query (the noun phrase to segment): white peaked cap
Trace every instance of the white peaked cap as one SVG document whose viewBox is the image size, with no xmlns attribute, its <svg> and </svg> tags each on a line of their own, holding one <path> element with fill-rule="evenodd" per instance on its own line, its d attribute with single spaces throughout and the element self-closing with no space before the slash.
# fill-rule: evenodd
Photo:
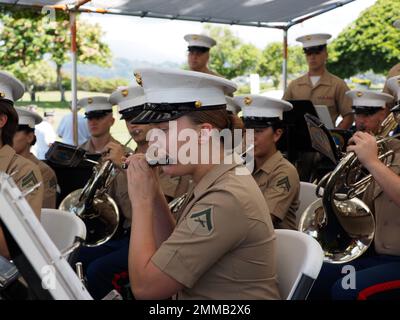
<svg viewBox="0 0 400 320">
<path fill-rule="evenodd" d="M 112 105 L 109 101 L 108 97 L 102 96 L 95 96 L 91 97 L 85 98 L 79 100 L 78 103 L 79 106 L 85 109 L 85 113 L 89 113 L 95 111 L 112 111 Z"/>
<path fill-rule="evenodd" d="M 363 91 L 359 90 L 351 90 L 346 92 L 346 95 L 353 100 L 353 106 L 356 107 L 358 106 L 363 107 L 369 107 L 384 108 L 387 102 L 393 101 L 393 96 L 385 93 L 376 92 L 367 90 Z"/>
<path fill-rule="evenodd" d="M 137 83 L 143 86 L 147 102 L 156 104 L 163 103 L 179 103 L 196 102 L 199 107 L 203 106 L 226 105 L 225 95 L 230 95 L 235 91 L 237 87 L 235 83 L 221 77 L 199 72 L 182 70 L 144 68 L 135 70 L 135 75 Z"/>
<path fill-rule="evenodd" d="M 314 47 L 315 46 L 326 45 L 329 38 L 330 40 L 331 36 L 330 34 L 308 34 L 310 35 L 305 35 L 297 38 L 296 41 L 301 42 L 304 48 Z"/>
<path fill-rule="evenodd" d="M 33 129 L 35 128 L 35 125 L 40 124 L 38 123 L 42 122 L 42 117 L 36 113 L 20 107 L 16 107 L 15 109 L 16 109 L 18 116 L 18 125 L 26 125 Z"/>
<path fill-rule="evenodd" d="M 188 47 L 195 46 L 209 48 L 210 48 L 216 45 L 216 41 L 210 37 L 205 35 L 195 34 L 188 34 L 184 36 L 184 38 L 188 43 Z"/>
<path fill-rule="evenodd" d="M 22 97 L 24 93 L 24 85 L 16 78 L 12 75 L 6 72 L 0 71 L 0 99 L 5 99 L 9 100 L 13 102 L 16 101 Z"/>
<path fill-rule="evenodd" d="M 121 88 L 113 92 L 109 98 L 109 102 L 113 105 L 118 105 L 118 110 L 120 113 L 127 109 L 134 107 L 143 105 L 146 101 L 143 88 L 137 85 Z"/>
<path fill-rule="evenodd" d="M 283 119 L 283 112 L 291 110 L 293 108 L 292 104 L 286 101 L 279 99 L 258 95 L 247 95 L 243 96 L 238 96 L 233 99 L 242 109 L 242 114 L 243 118 L 250 117 L 275 118 Z"/>
</svg>

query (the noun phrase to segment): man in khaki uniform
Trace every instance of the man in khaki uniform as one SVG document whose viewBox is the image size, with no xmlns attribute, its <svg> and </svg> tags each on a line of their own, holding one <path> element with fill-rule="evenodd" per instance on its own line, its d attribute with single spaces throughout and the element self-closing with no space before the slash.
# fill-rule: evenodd
<svg viewBox="0 0 400 320">
<path fill-rule="evenodd" d="M 107 192 L 115 201 L 119 209 L 122 225 L 112 239 L 100 246 L 91 248 L 81 248 L 79 255 L 79 259 L 82 263 L 87 279 L 88 290 L 95 299 L 101 299 L 113 289 L 112 282 L 115 274 L 126 270 L 127 260 L 127 249 L 129 230 L 131 223 L 131 205 L 127 189 L 127 180 L 125 172 L 119 168 L 115 167 L 116 173 Z M 115 120 L 112 113 L 112 104 L 108 101 L 108 97 L 97 96 L 82 99 L 78 101 L 78 105 L 85 108 L 85 116 L 88 120 L 88 126 L 91 138 L 82 145 L 80 147 L 92 154 L 101 154 L 100 163 L 103 164 L 108 158 L 109 149 L 108 144 L 113 143 L 121 147 L 125 155 L 133 151 L 129 148 L 122 145 L 110 135 L 110 129 Z"/>
<path fill-rule="evenodd" d="M 344 81 L 336 76 L 328 72 L 325 65 L 328 57 L 327 47 L 327 41 L 331 36 L 327 34 L 311 34 L 295 39 L 303 44 L 303 50 L 305 54 L 309 69 L 308 73 L 291 82 L 285 92 L 283 98 L 285 100 L 309 100 L 315 105 L 323 105 L 327 106 L 334 124 L 340 114 L 343 118 L 337 128 L 346 129 L 350 128 L 353 122 L 353 117 L 351 107 L 351 100 L 345 95 L 346 91 L 350 90 Z"/>
<path fill-rule="evenodd" d="M 312 292 L 316 297 L 320 298 L 329 296 L 332 288 L 333 297 L 336 299 L 357 299 L 358 295 L 365 289 L 375 283 L 384 282 L 384 277 L 388 276 L 393 268 L 389 266 L 396 262 L 400 262 L 400 233 L 399 224 L 400 218 L 399 213 L 400 207 L 393 202 L 376 182 L 372 182 L 365 192 L 362 199 L 369 207 L 373 213 L 375 218 L 375 225 L 374 248 L 370 251 L 368 256 L 365 255 L 349 263 L 356 268 L 357 287 L 346 290 L 339 284 L 343 275 L 339 269 L 332 266 L 324 264 L 319 277 Z M 365 160 L 361 153 L 369 153 L 370 150 L 360 149 L 360 138 L 369 133 L 375 135 L 379 133 L 381 123 L 386 118 L 386 104 L 393 102 L 393 97 L 387 94 L 370 91 L 364 91 L 352 90 L 347 93 L 353 102 L 353 107 L 355 114 L 355 120 L 357 131 L 351 140 L 356 146 L 349 145 L 348 150 L 357 152 Z M 400 172 L 400 142 L 396 140 L 388 142 L 388 147 L 395 152 L 394 162 L 390 169 L 398 175 Z M 383 273 L 371 272 L 376 266 L 383 267 L 387 264 L 386 272 Z M 373 156 L 370 160 L 374 160 Z"/>
<path fill-rule="evenodd" d="M 299 176 L 295 167 L 287 160 L 282 155 L 276 146 L 283 132 L 282 125 L 283 112 L 292 109 L 292 105 L 285 101 L 257 95 L 248 95 L 246 96 L 237 96 L 234 99 L 242 109 L 243 115 L 243 119 L 246 129 L 254 129 L 254 142 L 255 146 L 254 150 L 255 164 L 254 172 L 252 174 L 263 194 L 272 216 L 272 220 L 275 228 L 297 230 L 296 219 L 296 212 L 299 206 L 299 199 L 300 183 Z"/>
<path fill-rule="evenodd" d="M 216 45 L 216 41 L 208 36 L 196 34 L 188 34 L 183 37 L 188 43 L 188 65 L 190 70 L 194 71 L 201 72 L 213 75 L 220 76 L 220 75 L 213 71 L 208 68 L 209 56 L 209 51 L 212 47 Z"/>
<path fill-rule="evenodd" d="M 13 142 L 13 137 L 16 131 L 18 122 L 18 116 L 13 105 L 15 100 L 20 99 L 25 91 L 22 83 L 11 75 L 7 73 L 0 71 L 0 160 L 0 172 L 4 172 L 12 176 L 13 179 L 21 191 L 25 191 L 35 186 L 39 183 L 43 181 L 38 167 L 30 161 L 17 154 L 11 146 Z M 41 185 L 25 197 L 32 208 L 37 217 L 40 218 L 40 214 L 43 197 L 43 185 Z M 0 227 L 0 254 L 9 258 L 9 252 L 2 231 Z"/>
<path fill-rule="evenodd" d="M 13 148 L 15 149 L 16 153 L 35 163 L 39 168 L 43 179 L 44 189 L 42 208 L 56 208 L 57 180 L 55 172 L 45 163 L 36 158 L 30 151 L 31 146 L 35 144 L 36 140 L 35 133 L 35 125 L 39 124 L 42 120 L 40 116 L 34 112 L 21 108 L 16 108 L 18 115 L 18 128 L 17 132 L 14 136 L 13 143 Z"/>
<path fill-rule="evenodd" d="M 276 276 L 275 236 L 267 205 L 256 183 L 248 171 L 240 164 L 191 163 L 183 165 L 178 158 L 177 163 L 163 167 L 165 173 L 180 175 L 190 174 L 193 178 L 194 185 L 181 208 L 176 223 L 156 183 L 156 177 L 143 156 L 135 154 L 129 158 L 128 178 L 130 189 L 129 193 L 134 207 L 129 257 L 129 273 L 131 286 L 135 297 L 142 299 L 162 299 L 174 295 L 179 299 L 280 299 Z M 185 142 L 178 141 L 179 134 L 187 129 L 195 130 L 193 145 L 209 147 L 210 155 L 224 157 L 220 147 L 210 141 L 211 136 L 206 133 L 211 128 L 220 130 L 233 128 L 225 107 L 225 95 L 233 93 L 236 88 L 234 83 L 219 77 L 187 71 L 144 69 L 137 72 L 141 75 L 148 105 L 142 113 L 134 119 L 134 123 L 156 123 L 159 129 L 166 132 L 168 141 L 177 142 L 178 153 Z M 170 122 L 176 120 L 178 131 L 168 130 Z M 171 151 L 168 144 L 160 146 L 168 155 Z M 237 174 L 238 169 L 246 170 L 246 175 Z M 134 188 L 135 182 L 143 186 L 138 190 Z M 205 124 L 203 116 L 209 117 Z"/>
<path fill-rule="evenodd" d="M 108 101 L 108 97 L 97 96 L 82 99 L 78 101 L 79 106 L 85 108 L 85 115 L 88 121 L 88 127 L 91 135 L 90 139 L 80 146 L 89 153 L 94 154 L 101 154 L 103 157 L 102 162 L 107 151 L 106 145 L 111 142 L 121 145 L 118 141 L 113 138 L 110 133 L 111 126 L 113 125 L 115 120 L 112 114 L 112 106 Z M 129 219 L 131 215 L 131 208 L 129 198 L 127 191 L 127 181 L 124 174 L 118 173 L 115 178 L 110 187 L 109 194 L 116 202 L 123 215 Z M 132 151 L 129 147 L 123 147 L 125 154 L 126 154 Z"/>
</svg>

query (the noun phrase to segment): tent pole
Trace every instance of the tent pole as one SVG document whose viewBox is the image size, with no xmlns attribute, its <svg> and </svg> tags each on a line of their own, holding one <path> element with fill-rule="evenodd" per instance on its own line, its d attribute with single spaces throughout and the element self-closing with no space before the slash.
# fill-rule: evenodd
<svg viewBox="0 0 400 320">
<path fill-rule="evenodd" d="M 76 53 L 77 49 L 76 42 L 76 11 L 69 11 L 70 18 L 70 22 L 71 42 L 71 53 L 72 67 L 71 86 L 72 100 L 72 104 L 73 122 L 72 120 L 73 128 L 72 126 L 73 133 L 73 137 L 74 145 L 78 145 L 78 120 L 77 97 L 77 60 Z"/>
<path fill-rule="evenodd" d="M 288 69 L 287 71 L 288 53 L 288 41 L 287 39 L 288 29 L 284 28 L 286 29 L 283 29 L 283 56 L 282 73 L 283 91 L 285 91 L 287 87 L 287 77 Z"/>
</svg>

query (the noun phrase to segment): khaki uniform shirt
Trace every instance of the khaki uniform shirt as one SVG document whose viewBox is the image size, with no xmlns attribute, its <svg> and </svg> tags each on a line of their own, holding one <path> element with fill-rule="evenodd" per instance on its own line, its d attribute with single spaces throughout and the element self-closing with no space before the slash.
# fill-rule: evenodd
<svg viewBox="0 0 400 320">
<path fill-rule="evenodd" d="M 42 161 L 38 159 L 30 152 L 27 158 L 38 166 L 42 176 L 43 180 L 44 190 L 44 194 L 43 199 L 42 208 L 56 208 L 57 184 L 57 180 L 56 175 L 52 168 Z"/>
<path fill-rule="evenodd" d="M 376 223 L 374 243 L 375 245 L 375 251 L 379 254 L 383 254 L 400 256 L 400 207 L 395 204 L 383 191 L 379 185 L 374 181 L 368 188 L 363 196 L 363 200 L 370 208 L 374 214 Z M 400 140 L 395 140 L 388 142 L 389 148 L 395 151 L 395 158 L 391 169 L 400 176 Z"/>
<path fill-rule="evenodd" d="M 114 199 L 117 205 L 127 221 L 124 226 L 130 225 L 131 219 L 132 221 L 131 203 L 129 198 L 127 177 L 126 173 L 118 168 L 116 167 L 117 173 L 109 188 L 108 193 L 110 197 Z M 90 139 L 82 145 L 80 147 L 90 153 L 97 153 Z M 124 146 L 124 152 L 126 153 L 133 152 L 130 148 Z M 117 141 L 112 136 L 108 142 L 112 142 L 120 144 L 121 143 Z"/>
<path fill-rule="evenodd" d="M 388 74 L 387 79 L 400 75 L 400 63 L 398 63 L 389 70 Z M 393 96 L 396 100 L 400 100 L 400 97 L 397 97 L 397 92 L 394 92 L 387 87 L 387 83 L 386 81 L 383 90 L 384 93 L 387 93 Z M 387 104 L 390 108 L 394 106 L 394 103 Z"/>
<path fill-rule="evenodd" d="M 299 199 L 300 183 L 299 176 L 295 167 L 287 160 L 283 157 L 280 151 L 278 151 L 259 168 L 252 174 L 263 194 L 268 206 L 270 213 L 279 219 L 279 222 L 275 224 L 275 228 L 284 229 L 290 229 L 297 230 L 296 219 L 296 212 L 299 206 Z"/>
<path fill-rule="evenodd" d="M 37 165 L 36 165 L 27 159 L 15 153 L 15 150 L 8 145 L 4 145 L 0 150 L 0 171 L 9 174 L 14 173 L 13 179 L 21 191 L 24 191 L 43 181 L 40 171 Z M 38 218 L 40 214 L 42 206 L 44 187 L 43 189 L 43 182 L 38 188 L 25 197 Z"/>
<path fill-rule="evenodd" d="M 338 116 L 341 115 L 344 117 L 352 112 L 352 100 L 344 94 L 350 90 L 346 83 L 341 79 L 327 71 L 326 70 L 314 87 L 307 73 L 306 74 L 292 81 L 286 90 L 283 97 L 284 100 L 310 100 L 315 105 L 327 105 L 330 114 L 334 124 Z"/>
<path fill-rule="evenodd" d="M 170 237 L 161 245 L 152 258 L 152 262 L 161 270 L 186 287 L 177 295 L 177 299 L 280 299 L 277 283 L 275 236 L 271 219 L 268 213 L 268 208 L 259 189 L 251 175 L 237 175 L 235 171 L 239 166 L 234 164 L 230 165 L 223 164 L 214 166 L 189 193 L 188 202 L 182 207 L 176 227 Z"/>
<path fill-rule="evenodd" d="M 187 192 L 191 183 L 191 179 L 189 176 L 185 176 L 179 177 L 181 176 L 173 177 L 167 175 L 160 170 L 161 171 L 159 175 L 159 181 L 164 195 L 172 199 L 180 196 Z"/>
</svg>

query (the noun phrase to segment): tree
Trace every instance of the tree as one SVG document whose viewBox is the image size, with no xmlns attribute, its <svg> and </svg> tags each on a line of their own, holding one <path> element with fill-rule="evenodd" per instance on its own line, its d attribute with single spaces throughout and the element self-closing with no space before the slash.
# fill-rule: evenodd
<svg viewBox="0 0 400 320">
<path fill-rule="evenodd" d="M 217 45 L 210 50 L 210 68 L 228 79 L 236 78 L 235 77 L 251 73 L 256 71 L 259 59 L 261 58 L 260 50 L 251 44 L 244 44 L 241 39 L 235 36 L 229 28 L 225 27 L 217 27 L 209 25 L 205 25 L 205 30 L 209 35 L 217 41 Z"/>
<path fill-rule="evenodd" d="M 278 42 L 274 42 L 269 44 L 268 44 L 262 52 L 261 59 L 257 70 L 260 76 L 267 76 L 271 78 L 273 82 L 274 87 L 278 90 L 280 82 L 282 75 L 283 53 L 283 48 L 282 43 Z M 307 66 L 305 58 L 301 46 L 292 46 L 288 48 L 288 61 L 287 68 L 288 74 L 296 75 L 303 72 L 307 70 Z"/>
<path fill-rule="evenodd" d="M 51 39 L 46 33 L 46 27 L 38 17 L 37 10 L 30 9 L 20 10 L 4 9 L 0 12 L 0 16 L 2 23 L 2 28 L 0 34 L 0 62 L 1 68 L 10 71 L 22 81 L 23 81 L 27 89 L 34 101 L 36 88 L 42 84 L 45 77 L 51 78 L 51 72 L 48 64 L 41 62 L 48 48 Z"/>
<path fill-rule="evenodd" d="M 378 0 L 375 4 L 366 10 L 331 43 L 329 50 L 330 57 L 328 67 L 331 72 L 343 78 L 347 78 L 356 74 L 371 70 L 376 73 L 381 74 L 386 74 L 389 69 L 395 64 L 399 62 L 400 52 L 400 31 L 393 27 L 393 23 L 398 17 L 396 13 L 400 12 L 400 0 Z"/>
<path fill-rule="evenodd" d="M 61 101 L 65 101 L 65 97 L 62 82 L 62 66 L 70 60 L 70 36 L 68 14 L 64 12 L 57 11 L 55 23 L 48 23 L 41 12 L 36 9 L 23 9 L 3 8 L 0 12 L 3 27 L 0 34 L 0 63 L 3 68 L 8 69 L 12 69 L 18 72 L 17 68 L 28 69 L 19 71 L 21 75 L 30 75 L 35 65 L 47 56 L 56 64 L 57 84 L 61 94 Z M 109 47 L 101 40 L 103 33 L 98 24 L 90 24 L 84 21 L 77 20 L 77 58 L 78 62 L 96 64 L 102 66 L 109 66 L 111 59 L 111 52 Z M 30 83 L 26 83 L 27 88 L 32 87 Z"/>
<path fill-rule="evenodd" d="M 56 74 L 54 68 L 46 61 L 40 61 L 29 64 L 26 66 L 22 66 L 20 62 L 15 63 L 4 68 L 10 72 L 25 84 L 26 89 L 30 95 L 31 101 L 36 101 L 36 91 L 43 90 L 51 86 L 55 82 L 56 78 Z"/>
<path fill-rule="evenodd" d="M 103 35 L 101 28 L 97 23 L 93 25 L 81 20 L 77 20 L 77 61 L 81 63 L 95 64 L 103 67 L 110 66 L 111 56 L 111 51 L 107 44 L 106 44 L 100 40 Z M 69 29 L 69 21 L 61 18 L 57 22 L 56 27 L 52 30 L 53 40 L 49 49 L 51 60 L 55 62 L 56 66 L 57 81 L 57 85 L 61 94 L 61 101 L 65 101 L 65 91 L 62 82 L 62 66 L 70 60 L 70 49 L 71 45 Z"/>
</svg>

